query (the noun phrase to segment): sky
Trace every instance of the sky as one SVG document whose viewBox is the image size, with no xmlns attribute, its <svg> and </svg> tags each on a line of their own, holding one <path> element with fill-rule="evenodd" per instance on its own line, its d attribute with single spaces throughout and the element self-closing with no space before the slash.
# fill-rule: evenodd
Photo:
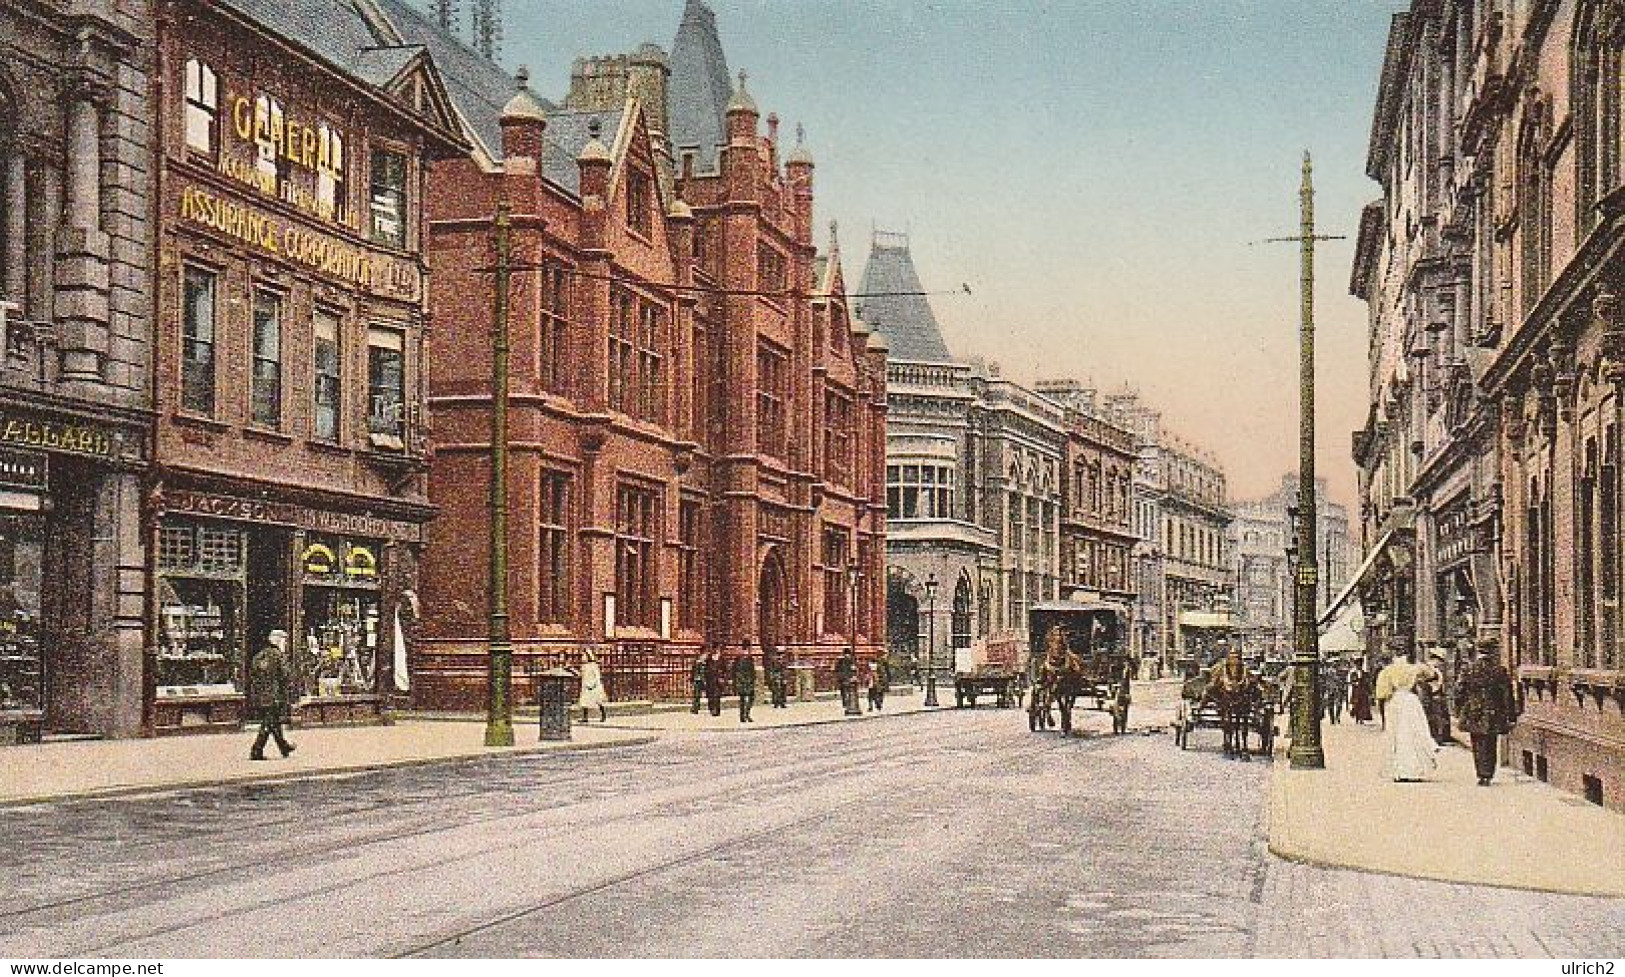
<svg viewBox="0 0 1625 977">
<path fill-rule="evenodd" d="M 1314 153 L 1318 231 L 1350 237 L 1320 246 L 1317 269 L 1317 466 L 1337 502 L 1356 499 L 1350 437 L 1366 413 L 1366 306 L 1347 292 L 1360 208 L 1381 193 L 1363 169 L 1389 18 L 1407 4 L 1397 0 L 712 0 L 730 70 L 744 69 L 763 116 L 776 111 L 787 139 L 800 122 L 816 162 L 817 225 L 837 219 L 850 287 L 856 288 L 872 230 L 905 231 L 927 289 L 972 292 L 931 299 L 955 357 L 985 357 L 1018 382 L 1060 376 L 1091 380 L 1102 390 L 1132 384 L 1164 412 L 1166 427 L 1218 457 L 1235 499 L 1263 496 L 1298 464 L 1298 254 L 1295 245 L 1248 243 L 1297 232 L 1301 154 Z M 526 64 L 539 95 L 562 98 L 576 56 L 625 52 L 648 40 L 670 51 L 683 0 L 504 0 L 504 65 Z"/>
</svg>

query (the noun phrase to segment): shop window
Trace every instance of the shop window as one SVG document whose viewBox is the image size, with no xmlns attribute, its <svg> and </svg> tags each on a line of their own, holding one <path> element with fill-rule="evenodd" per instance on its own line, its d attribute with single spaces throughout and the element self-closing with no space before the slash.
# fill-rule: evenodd
<svg viewBox="0 0 1625 977">
<path fill-rule="evenodd" d="M 375 447 L 403 450 L 405 446 L 405 380 L 404 335 L 398 330 L 375 327 L 369 330 L 368 349 L 369 437 Z"/>
<path fill-rule="evenodd" d="M 376 692 L 376 668 L 380 643 L 381 617 L 380 610 L 381 542 L 370 540 L 353 540 L 310 534 L 300 555 L 303 600 L 303 661 L 299 664 L 306 697 L 324 698 L 368 694 Z"/>
<path fill-rule="evenodd" d="M 208 523 L 179 522 L 162 525 L 159 540 L 159 645 L 156 680 L 159 696 L 195 696 L 239 693 L 241 687 L 244 649 L 243 618 L 247 564 L 246 540 L 241 530 Z"/>
<path fill-rule="evenodd" d="M 44 682 L 40 627 L 45 529 L 43 518 L 37 513 L 0 509 L 0 712 L 42 710 Z"/>
<path fill-rule="evenodd" d="M 280 427 L 282 375 L 281 350 L 281 297 L 274 293 L 261 290 L 255 292 L 253 315 L 253 346 L 251 392 L 251 415 L 254 424 L 273 429 Z"/>
<path fill-rule="evenodd" d="M 370 236 L 374 241 L 395 247 L 404 247 L 406 242 L 407 188 L 407 168 L 405 156 L 386 150 L 374 150 L 371 159 L 371 180 L 370 193 L 371 225 Z"/>
<path fill-rule="evenodd" d="M 657 532 L 658 496 L 654 490 L 624 483 L 617 491 L 616 583 L 617 605 L 616 624 L 653 629 L 658 623 L 656 615 L 654 549 Z"/>
<path fill-rule="evenodd" d="M 570 477 L 562 472 L 544 470 L 540 484 L 539 543 L 539 595 L 538 622 L 545 624 L 566 624 L 569 618 L 569 600 L 572 593 L 569 536 Z"/>
<path fill-rule="evenodd" d="M 323 123 L 318 127 L 317 192 L 318 208 L 323 218 L 342 223 L 348 218 L 345 143 L 342 135 Z"/>
<path fill-rule="evenodd" d="M 313 318 L 313 400 L 312 435 L 317 439 L 327 441 L 339 441 L 339 421 L 342 411 L 342 360 L 339 336 L 340 324 L 337 316 L 317 310 Z"/>
<path fill-rule="evenodd" d="M 215 408 L 215 306 L 217 275 L 193 266 L 186 266 L 184 274 L 182 376 L 182 410 L 198 414 L 213 415 Z"/>
<path fill-rule="evenodd" d="M 196 59 L 190 59 L 185 64 L 184 90 L 185 106 L 184 113 L 185 141 L 189 150 L 213 156 L 217 151 L 219 133 L 218 110 L 218 82 L 216 74 L 210 66 Z"/>
</svg>

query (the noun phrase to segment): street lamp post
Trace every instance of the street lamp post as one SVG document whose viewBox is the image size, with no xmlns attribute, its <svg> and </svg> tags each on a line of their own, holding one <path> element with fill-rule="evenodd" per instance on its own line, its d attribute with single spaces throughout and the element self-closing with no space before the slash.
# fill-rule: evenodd
<svg viewBox="0 0 1625 977">
<path fill-rule="evenodd" d="M 1318 571 L 1316 550 L 1315 457 L 1314 257 L 1316 241 L 1313 204 L 1312 160 L 1306 151 L 1303 161 L 1300 194 L 1301 225 L 1299 237 L 1301 264 L 1300 387 L 1300 459 L 1297 533 L 1298 564 L 1295 579 L 1295 611 L 1294 706 L 1290 720 L 1292 736 L 1289 758 L 1292 769 L 1318 769 L 1326 766 L 1320 737 L 1318 629 L 1316 625 L 1315 603 L 1318 590 Z"/>
<path fill-rule="evenodd" d="M 924 703 L 925 707 L 937 707 L 939 703 L 937 697 L 936 668 L 935 617 L 934 609 L 935 595 L 938 583 L 933 573 L 928 575 L 925 585 L 927 595 L 928 611 L 927 685 Z"/>
<path fill-rule="evenodd" d="M 498 204 L 495 222 L 496 265 L 492 337 L 493 412 L 492 416 L 491 477 L 489 494 L 490 552 L 488 589 L 489 603 L 488 640 L 488 709 L 484 743 L 488 747 L 513 746 L 514 738 L 512 723 L 512 654 L 507 587 L 507 449 L 509 342 L 508 337 L 509 291 L 511 272 L 510 205 L 505 201 Z"/>
</svg>

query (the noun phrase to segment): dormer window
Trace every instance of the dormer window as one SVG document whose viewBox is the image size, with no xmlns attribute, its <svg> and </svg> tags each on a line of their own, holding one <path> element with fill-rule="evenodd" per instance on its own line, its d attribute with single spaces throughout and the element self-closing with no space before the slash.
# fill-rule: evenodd
<svg viewBox="0 0 1625 977">
<path fill-rule="evenodd" d="M 635 168 L 629 168 L 626 197 L 626 218 L 629 228 L 635 233 L 646 238 L 652 234 L 652 182 L 648 174 Z"/>
<path fill-rule="evenodd" d="M 185 103 L 184 118 L 186 144 L 189 150 L 213 156 L 218 144 L 218 79 L 212 68 L 197 59 L 189 59 L 185 65 L 184 90 Z"/>
</svg>

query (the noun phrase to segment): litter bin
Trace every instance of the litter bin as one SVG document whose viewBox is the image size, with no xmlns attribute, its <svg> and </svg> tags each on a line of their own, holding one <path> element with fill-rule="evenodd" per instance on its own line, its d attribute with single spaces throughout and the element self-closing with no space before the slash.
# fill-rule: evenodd
<svg viewBox="0 0 1625 977">
<path fill-rule="evenodd" d="M 547 670 L 536 676 L 537 700 L 539 715 L 539 740 L 571 740 L 570 709 L 575 676 L 570 670 L 561 667 Z"/>
</svg>

